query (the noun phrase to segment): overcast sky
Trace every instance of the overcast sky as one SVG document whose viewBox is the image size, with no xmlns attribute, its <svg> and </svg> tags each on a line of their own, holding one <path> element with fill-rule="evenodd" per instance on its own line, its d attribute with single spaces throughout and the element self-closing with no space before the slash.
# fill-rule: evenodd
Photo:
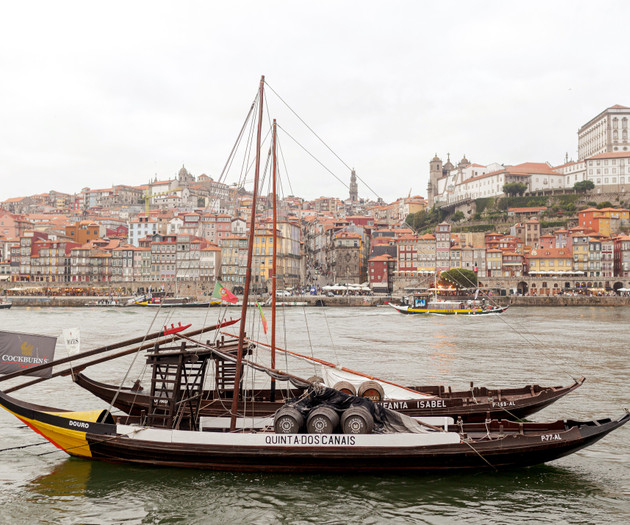
<svg viewBox="0 0 630 525">
<path fill-rule="evenodd" d="M 73 194 L 84 187 L 107 188 L 115 184 L 141 185 L 156 177 L 161 180 L 174 177 L 183 163 L 192 174 L 219 177 L 264 74 L 268 83 L 342 160 L 314 153 L 326 170 L 281 133 L 280 138 L 291 186 L 283 190 L 309 199 L 324 195 L 347 198 L 348 190 L 334 176 L 349 182 L 349 167 L 386 202 L 411 193 L 426 196 L 429 162 L 434 154 L 457 161 L 465 154 L 471 162 L 515 164 L 527 161 L 561 164 L 566 154 L 577 159 L 577 128 L 614 103 L 630 106 L 629 32 L 630 2 L 624 1 L 396 1 L 172 1 L 45 1 L 5 2 L 0 40 L 0 199 L 56 190 Z M 308 149 L 277 98 L 269 92 L 269 108 L 281 127 Z M 359 182 L 359 196 L 374 198 L 374 194 Z"/>
</svg>

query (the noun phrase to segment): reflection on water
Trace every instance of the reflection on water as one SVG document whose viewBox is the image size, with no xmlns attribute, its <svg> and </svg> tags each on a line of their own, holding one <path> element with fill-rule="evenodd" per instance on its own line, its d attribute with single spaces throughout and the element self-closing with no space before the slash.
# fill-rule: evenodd
<svg viewBox="0 0 630 525">
<path fill-rule="evenodd" d="M 503 472 L 407 476 L 287 476 L 141 468 L 72 459 L 58 452 L 40 457 L 40 448 L 53 451 L 52 445 L 2 453 L 0 470 L 2 521 L 8 523 L 341 523 L 474 523 L 539 522 L 630 523 L 630 428 L 623 428 L 590 448 L 546 466 Z M 402 316 L 391 309 L 291 309 L 280 314 L 287 324 L 278 339 L 289 349 L 406 384 L 444 384 L 463 389 L 470 384 L 504 387 L 531 384 L 568 384 L 572 377 L 587 376 L 587 382 L 576 391 L 531 419 L 585 419 L 618 415 L 629 403 L 627 345 L 630 328 L 630 309 L 566 308 L 511 308 L 504 316 L 446 318 Z M 15 330 L 59 336 L 63 328 L 79 325 L 85 350 L 158 330 L 165 324 L 192 322 L 195 328 L 215 322 L 204 310 L 176 310 L 159 313 L 145 309 L 13 308 L 2 313 L 3 325 Z M 101 407 L 100 402 L 63 378 L 47 381 L 30 390 L 18 392 L 20 398 L 79 410 Z M 1 449 L 42 440 L 4 411 L 0 415 Z M 125 376 L 131 357 L 119 364 L 105 363 L 90 370 L 96 380 L 115 381 Z M 313 376 L 313 366 L 291 362 L 293 372 Z M 144 364 L 139 358 L 129 381 L 141 374 Z M 58 358 L 65 355 L 62 343 L 58 344 Z"/>
<path fill-rule="evenodd" d="M 381 523 L 385 520 L 434 523 L 436 519 L 448 519 L 468 523 L 482 523 L 489 515 L 510 516 L 511 522 L 521 522 L 542 511 L 549 516 L 578 517 L 584 510 L 584 501 L 588 499 L 611 503 L 606 488 L 588 477 L 565 468 L 546 466 L 502 472 L 409 476 L 299 476 L 223 473 L 129 467 L 67 458 L 48 474 L 37 478 L 29 484 L 25 500 L 52 507 L 54 518 L 62 521 L 71 514 L 78 521 L 100 518 L 107 522 L 123 521 L 203 523 L 212 517 L 221 516 L 216 522 L 299 522 L 336 523 L 350 521 L 361 523 Z"/>
</svg>

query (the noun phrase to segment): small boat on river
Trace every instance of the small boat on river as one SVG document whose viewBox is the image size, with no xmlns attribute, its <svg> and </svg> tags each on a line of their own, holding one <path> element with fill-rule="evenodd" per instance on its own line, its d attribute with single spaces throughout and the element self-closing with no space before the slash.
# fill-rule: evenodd
<svg viewBox="0 0 630 525">
<path fill-rule="evenodd" d="M 129 306 L 128 302 L 123 300 L 111 298 L 106 298 L 92 301 L 86 303 L 85 306 L 90 307 L 118 307 Z"/>
<path fill-rule="evenodd" d="M 10 309 L 12 305 L 13 304 L 9 301 L 4 300 L 6 299 L 0 299 L 0 309 Z"/>
<path fill-rule="evenodd" d="M 390 306 L 399 312 L 405 314 L 414 314 L 455 315 L 477 315 L 500 314 L 507 310 L 510 306 L 488 305 L 482 301 L 476 300 L 463 300 L 441 299 L 429 294 L 413 294 L 406 304 L 399 304 L 389 303 Z"/>
<path fill-rule="evenodd" d="M 220 305 L 220 301 L 198 301 L 190 297 L 168 297 L 162 294 L 155 294 L 139 298 L 134 301 L 134 306 L 159 307 L 176 307 L 201 308 Z"/>
</svg>

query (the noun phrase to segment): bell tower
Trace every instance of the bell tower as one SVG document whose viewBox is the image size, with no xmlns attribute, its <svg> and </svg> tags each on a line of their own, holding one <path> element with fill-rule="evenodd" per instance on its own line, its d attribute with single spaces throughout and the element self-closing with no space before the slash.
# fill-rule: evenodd
<svg viewBox="0 0 630 525">
<path fill-rule="evenodd" d="M 354 169 L 353 169 L 351 173 L 351 178 L 349 188 L 349 195 L 351 202 L 355 203 L 358 202 L 358 187 L 356 173 Z"/>
<path fill-rule="evenodd" d="M 438 185 L 437 181 L 443 174 L 443 168 L 441 159 L 437 156 L 437 152 L 434 158 L 430 162 L 430 168 L 429 181 L 427 189 L 427 198 L 429 207 L 433 206 L 437 193 Z"/>
</svg>

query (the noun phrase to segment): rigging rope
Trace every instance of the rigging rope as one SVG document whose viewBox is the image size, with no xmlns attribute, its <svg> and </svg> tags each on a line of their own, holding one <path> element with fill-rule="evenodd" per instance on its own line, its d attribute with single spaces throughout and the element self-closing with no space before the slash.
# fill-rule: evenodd
<svg viewBox="0 0 630 525">
<path fill-rule="evenodd" d="M 112 399 L 107 410 L 111 413 L 112 408 L 118 397 L 122 389 L 122 387 L 127 378 L 130 373 L 132 368 L 135 363 L 137 358 L 140 353 L 139 349 L 135 354 L 131 363 L 124 377 L 120 383 L 116 392 L 116 393 Z M 160 312 L 162 305 L 160 304 L 154 317 L 143 339 L 141 346 L 143 346 L 147 336 L 151 331 L 151 329 L 157 317 Z"/>
<path fill-rule="evenodd" d="M 303 316 L 304 316 L 306 330 L 308 338 L 309 346 L 311 353 L 311 357 L 315 358 L 314 357 L 313 352 L 313 348 L 308 321 L 306 314 L 306 310 L 305 307 L 302 307 Z M 313 369 L 315 375 L 317 372 L 317 366 L 314 362 L 313 365 Z"/>
<path fill-rule="evenodd" d="M 51 442 L 47 441 L 43 441 L 45 442 L 42 442 L 31 444 L 0 449 L 0 453 L 8 451 L 21 449 L 48 444 Z M 20 427 L 23 428 L 25 427 Z"/>
<path fill-rule="evenodd" d="M 288 104 L 265 80 L 265 84 L 278 98 L 301 123 L 323 144 L 326 149 L 331 153 L 351 172 L 352 168 L 327 144 Z M 355 174 L 357 179 L 379 199 L 381 198 L 380 195 L 369 186 L 360 176 Z M 294 138 L 291 136 L 292 139 L 324 167 L 315 157 Z M 348 188 L 348 186 L 329 170 L 326 168 L 338 181 Z M 290 136 L 286 129 L 282 130 Z"/>
<path fill-rule="evenodd" d="M 289 138 L 290 138 L 323 168 L 327 171 L 339 182 L 345 187 L 349 189 L 349 186 L 341 179 L 336 175 L 327 167 L 316 157 L 309 151 L 286 130 L 279 125 L 278 124 L 278 128 L 285 132 Z"/>
<path fill-rule="evenodd" d="M 539 340 L 537 336 L 528 331 L 526 327 L 519 328 L 509 323 L 509 322 L 503 315 L 499 315 L 500 320 L 524 340 L 531 348 L 536 349 L 537 346 L 542 347 L 543 343 Z M 578 369 L 567 363 L 562 360 L 563 364 L 570 370 L 564 370 L 567 375 L 574 381 L 578 381 L 578 378 L 582 375 Z M 556 364 L 558 363 L 550 358 L 550 353 L 556 356 L 556 358 L 561 357 L 553 350 L 546 349 L 544 352 L 537 352 L 540 354 L 551 363 Z M 460 268 L 452 268 L 459 273 L 459 275 L 473 287 L 478 287 L 478 283 L 473 282 L 467 275 L 462 272 Z M 498 306 L 498 303 L 485 292 L 478 290 L 492 303 Z M 532 338 L 536 344 L 533 344 L 528 338 L 528 336 Z"/>
<path fill-rule="evenodd" d="M 335 356 L 336 364 L 341 364 L 341 362 L 337 353 L 337 351 L 329 324 L 326 312 L 326 310 L 323 311 L 323 312 L 328 332 L 333 350 L 334 356 Z"/>
</svg>

